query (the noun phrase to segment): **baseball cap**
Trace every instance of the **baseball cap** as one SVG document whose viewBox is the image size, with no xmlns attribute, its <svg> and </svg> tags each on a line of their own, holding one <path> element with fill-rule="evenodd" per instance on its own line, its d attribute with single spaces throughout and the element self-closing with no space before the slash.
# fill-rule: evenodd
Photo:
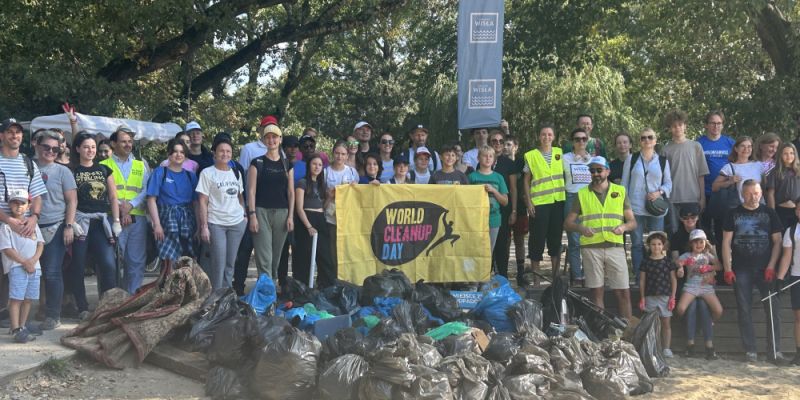
<svg viewBox="0 0 800 400">
<path fill-rule="evenodd" d="M 261 135 L 262 137 L 266 135 L 268 133 L 272 133 L 278 136 L 282 136 L 282 132 L 280 128 L 277 125 L 273 124 L 266 124 L 268 125 L 263 125 L 261 128 Z"/>
<path fill-rule="evenodd" d="M 368 122 L 364 121 L 359 121 L 355 126 L 353 130 L 357 130 L 365 126 L 369 126 L 371 129 L 372 127 Z"/>
<path fill-rule="evenodd" d="M 12 126 L 17 126 L 20 130 L 24 129 L 22 125 L 14 118 L 9 118 L 5 120 L 4 120 L 0 126 L 0 132 L 4 132 L 9 128 Z"/>
<path fill-rule="evenodd" d="M 29 202 L 29 195 L 27 190 L 23 189 L 13 189 L 9 190 L 8 201 L 17 201 L 25 203 Z"/>
<path fill-rule="evenodd" d="M 278 125 L 278 121 L 276 117 L 272 115 L 268 115 L 263 117 L 260 121 L 260 127 L 263 127 L 267 125 Z"/>
<path fill-rule="evenodd" d="M 195 121 L 191 121 L 186 125 L 184 130 L 188 133 L 189 132 L 192 130 L 202 130 L 202 129 L 199 123 Z"/>
<path fill-rule="evenodd" d="M 690 241 L 699 240 L 707 240 L 707 238 L 706 234 L 703 230 L 699 229 L 695 229 L 691 231 L 689 238 Z"/>
<path fill-rule="evenodd" d="M 418 155 L 425 154 L 429 156 L 431 155 L 431 153 L 426 146 L 421 146 L 416 149 L 414 157 L 416 159 Z"/>
<path fill-rule="evenodd" d="M 132 134 L 136 134 L 135 133 L 130 127 L 125 124 L 121 124 L 116 128 L 114 132 L 124 132 Z"/>
<path fill-rule="evenodd" d="M 299 145 L 299 141 L 297 137 L 295 136 L 287 136 L 283 138 L 281 145 L 283 148 L 292 147 L 298 147 Z"/>
<path fill-rule="evenodd" d="M 408 165 L 410 164 L 408 158 L 403 156 L 396 156 L 393 160 L 393 164 L 395 165 L 400 164 L 404 164 Z"/>
<path fill-rule="evenodd" d="M 429 131 L 424 125 L 420 124 L 413 124 L 409 130 L 409 133 L 412 133 L 417 130 L 421 130 L 425 132 L 425 133 L 429 133 Z"/>
<path fill-rule="evenodd" d="M 306 142 L 311 141 L 315 143 L 316 143 L 316 139 L 312 136 L 308 135 L 305 135 L 301 137 L 298 142 L 299 146 L 301 146 L 305 144 Z"/>
<path fill-rule="evenodd" d="M 592 157 L 589 163 L 589 165 L 599 165 L 605 168 L 609 168 L 609 165 L 607 161 L 604 157 L 600 156 L 594 156 L 596 157 Z"/>
<path fill-rule="evenodd" d="M 679 216 L 681 217 L 694 216 L 698 216 L 700 212 L 700 208 L 699 204 L 695 203 L 680 204 Z"/>
</svg>

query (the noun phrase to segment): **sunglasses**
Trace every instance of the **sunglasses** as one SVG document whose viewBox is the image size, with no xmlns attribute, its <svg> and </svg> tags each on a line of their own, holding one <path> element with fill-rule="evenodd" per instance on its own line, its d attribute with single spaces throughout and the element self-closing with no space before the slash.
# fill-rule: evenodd
<svg viewBox="0 0 800 400">
<path fill-rule="evenodd" d="M 646 136 L 641 136 L 640 139 L 641 141 L 648 140 L 654 140 L 655 138 L 655 136 L 653 135 L 644 135 Z"/>
<path fill-rule="evenodd" d="M 393 140 L 385 140 L 385 139 L 380 141 L 380 144 L 387 145 L 394 145 L 395 143 L 395 141 Z"/>
<path fill-rule="evenodd" d="M 588 141 L 588 137 L 574 137 L 572 140 L 575 142 L 586 142 Z"/>
<path fill-rule="evenodd" d="M 492 144 L 504 144 L 505 142 L 505 140 L 501 139 L 493 139 L 489 142 Z"/>
<path fill-rule="evenodd" d="M 603 168 L 589 168 L 589 172 L 592 174 L 599 174 L 606 170 Z"/>
<path fill-rule="evenodd" d="M 359 141 L 355 140 L 356 141 L 347 141 L 347 145 L 350 147 L 355 147 L 359 145 Z"/>
<path fill-rule="evenodd" d="M 44 153 L 51 152 L 49 153 L 60 154 L 61 150 L 60 146 L 51 146 L 43 144 L 40 144 L 39 146 L 42 152 Z"/>
</svg>

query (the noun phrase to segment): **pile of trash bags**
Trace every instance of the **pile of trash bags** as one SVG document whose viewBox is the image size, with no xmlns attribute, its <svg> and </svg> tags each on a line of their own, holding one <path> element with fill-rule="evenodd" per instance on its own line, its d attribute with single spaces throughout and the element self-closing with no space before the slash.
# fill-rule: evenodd
<svg viewBox="0 0 800 400">
<path fill-rule="evenodd" d="M 342 282 L 321 291 L 310 289 L 296 281 L 290 281 L 276 306 L 269 305 L 262 314 L 230 290 L 217 290 L 208 298 L 194 318 L 186 340 L 197 350 L 205 352 L 211 365 L 206 384 L 206 394 L 215 399 L 422 399 L 611 399 L 651 392 L 654 385 L 634 345 L 618 338 L 593 341 L 575 325 L 564 325 L 555 336 L 543 332 L 543 305 L 535 300 L 521 298 L 500 275 L 482 288 L 484 298 L 472 312 L 461 312 L 455 299 L 444 287 L 418 282 L 413 286 L 400 271 L 387 271 L 368 278 L 361 287 Z M 293 310 L 311 305 L 319 312 L 335 316 L 349 315 L 353 324 L 319 340 Z"/>
</svg>

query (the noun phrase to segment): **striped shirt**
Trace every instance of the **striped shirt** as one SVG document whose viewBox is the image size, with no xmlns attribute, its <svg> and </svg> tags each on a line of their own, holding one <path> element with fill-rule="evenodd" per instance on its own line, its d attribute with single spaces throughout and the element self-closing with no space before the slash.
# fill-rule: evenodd
<svg viewBox="0 0 800 400">
<path fill-rule="evenodd" d="M 37 165 L 33 162 L 33 179 L 29 178 L 27 166 L 21 153 L 15 158 L 10 158 L 0 155 L 0 184 L 5 185 L 1 188 L 4 192 L 0 192 L 0 210 L 8 214 L 10 211 L 6 195 L 12 190 L 17 189 L 26 189 L 31 199 L 46 194 L 47 190 L 39 172 Z"/>
</svg>

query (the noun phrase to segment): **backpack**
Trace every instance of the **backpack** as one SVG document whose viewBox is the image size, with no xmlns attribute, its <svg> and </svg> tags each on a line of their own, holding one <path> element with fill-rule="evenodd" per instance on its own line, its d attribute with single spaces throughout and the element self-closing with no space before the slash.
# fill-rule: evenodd
<svg viewBox="0 0 800 400">
<path fill-rule="evenodd" d="M 161 187 L 166 181 L 168 168 L 162 166 L 158 168 L 160 168 L 164 170 L 162 176 Z M 191 173 L 187 170 L 183 169 L 183 171 L 186 175 L 190 183 L 191 181 Z M 234 172 L 237 174 L 237 180 L 238 178 L 238 171 Z"/>
<path fill-rule="evenodd" d="M 21 154 L 27 170 L 27 174 L 29 178 L 29 187 L 32 182 L 34 175 L 34 168 L 32 159 L 22 152 Z M 0 171 L 3 176 L 4 196 L 6 203 L 8 200 L 8 190 L 6 178 L 4 172 Z"/>
<path fill-rule="evenodd" d="M 667 158 L 659 155 L 659 163 L 662 175 L 661 185 L 664 181 L 665 175 L 665 170 Z M 629 171 L 629 175 L 631 175 L 635 164 L 640 157 L 640 152 L 632 153 L 632 156 Z"/>
</svg>

